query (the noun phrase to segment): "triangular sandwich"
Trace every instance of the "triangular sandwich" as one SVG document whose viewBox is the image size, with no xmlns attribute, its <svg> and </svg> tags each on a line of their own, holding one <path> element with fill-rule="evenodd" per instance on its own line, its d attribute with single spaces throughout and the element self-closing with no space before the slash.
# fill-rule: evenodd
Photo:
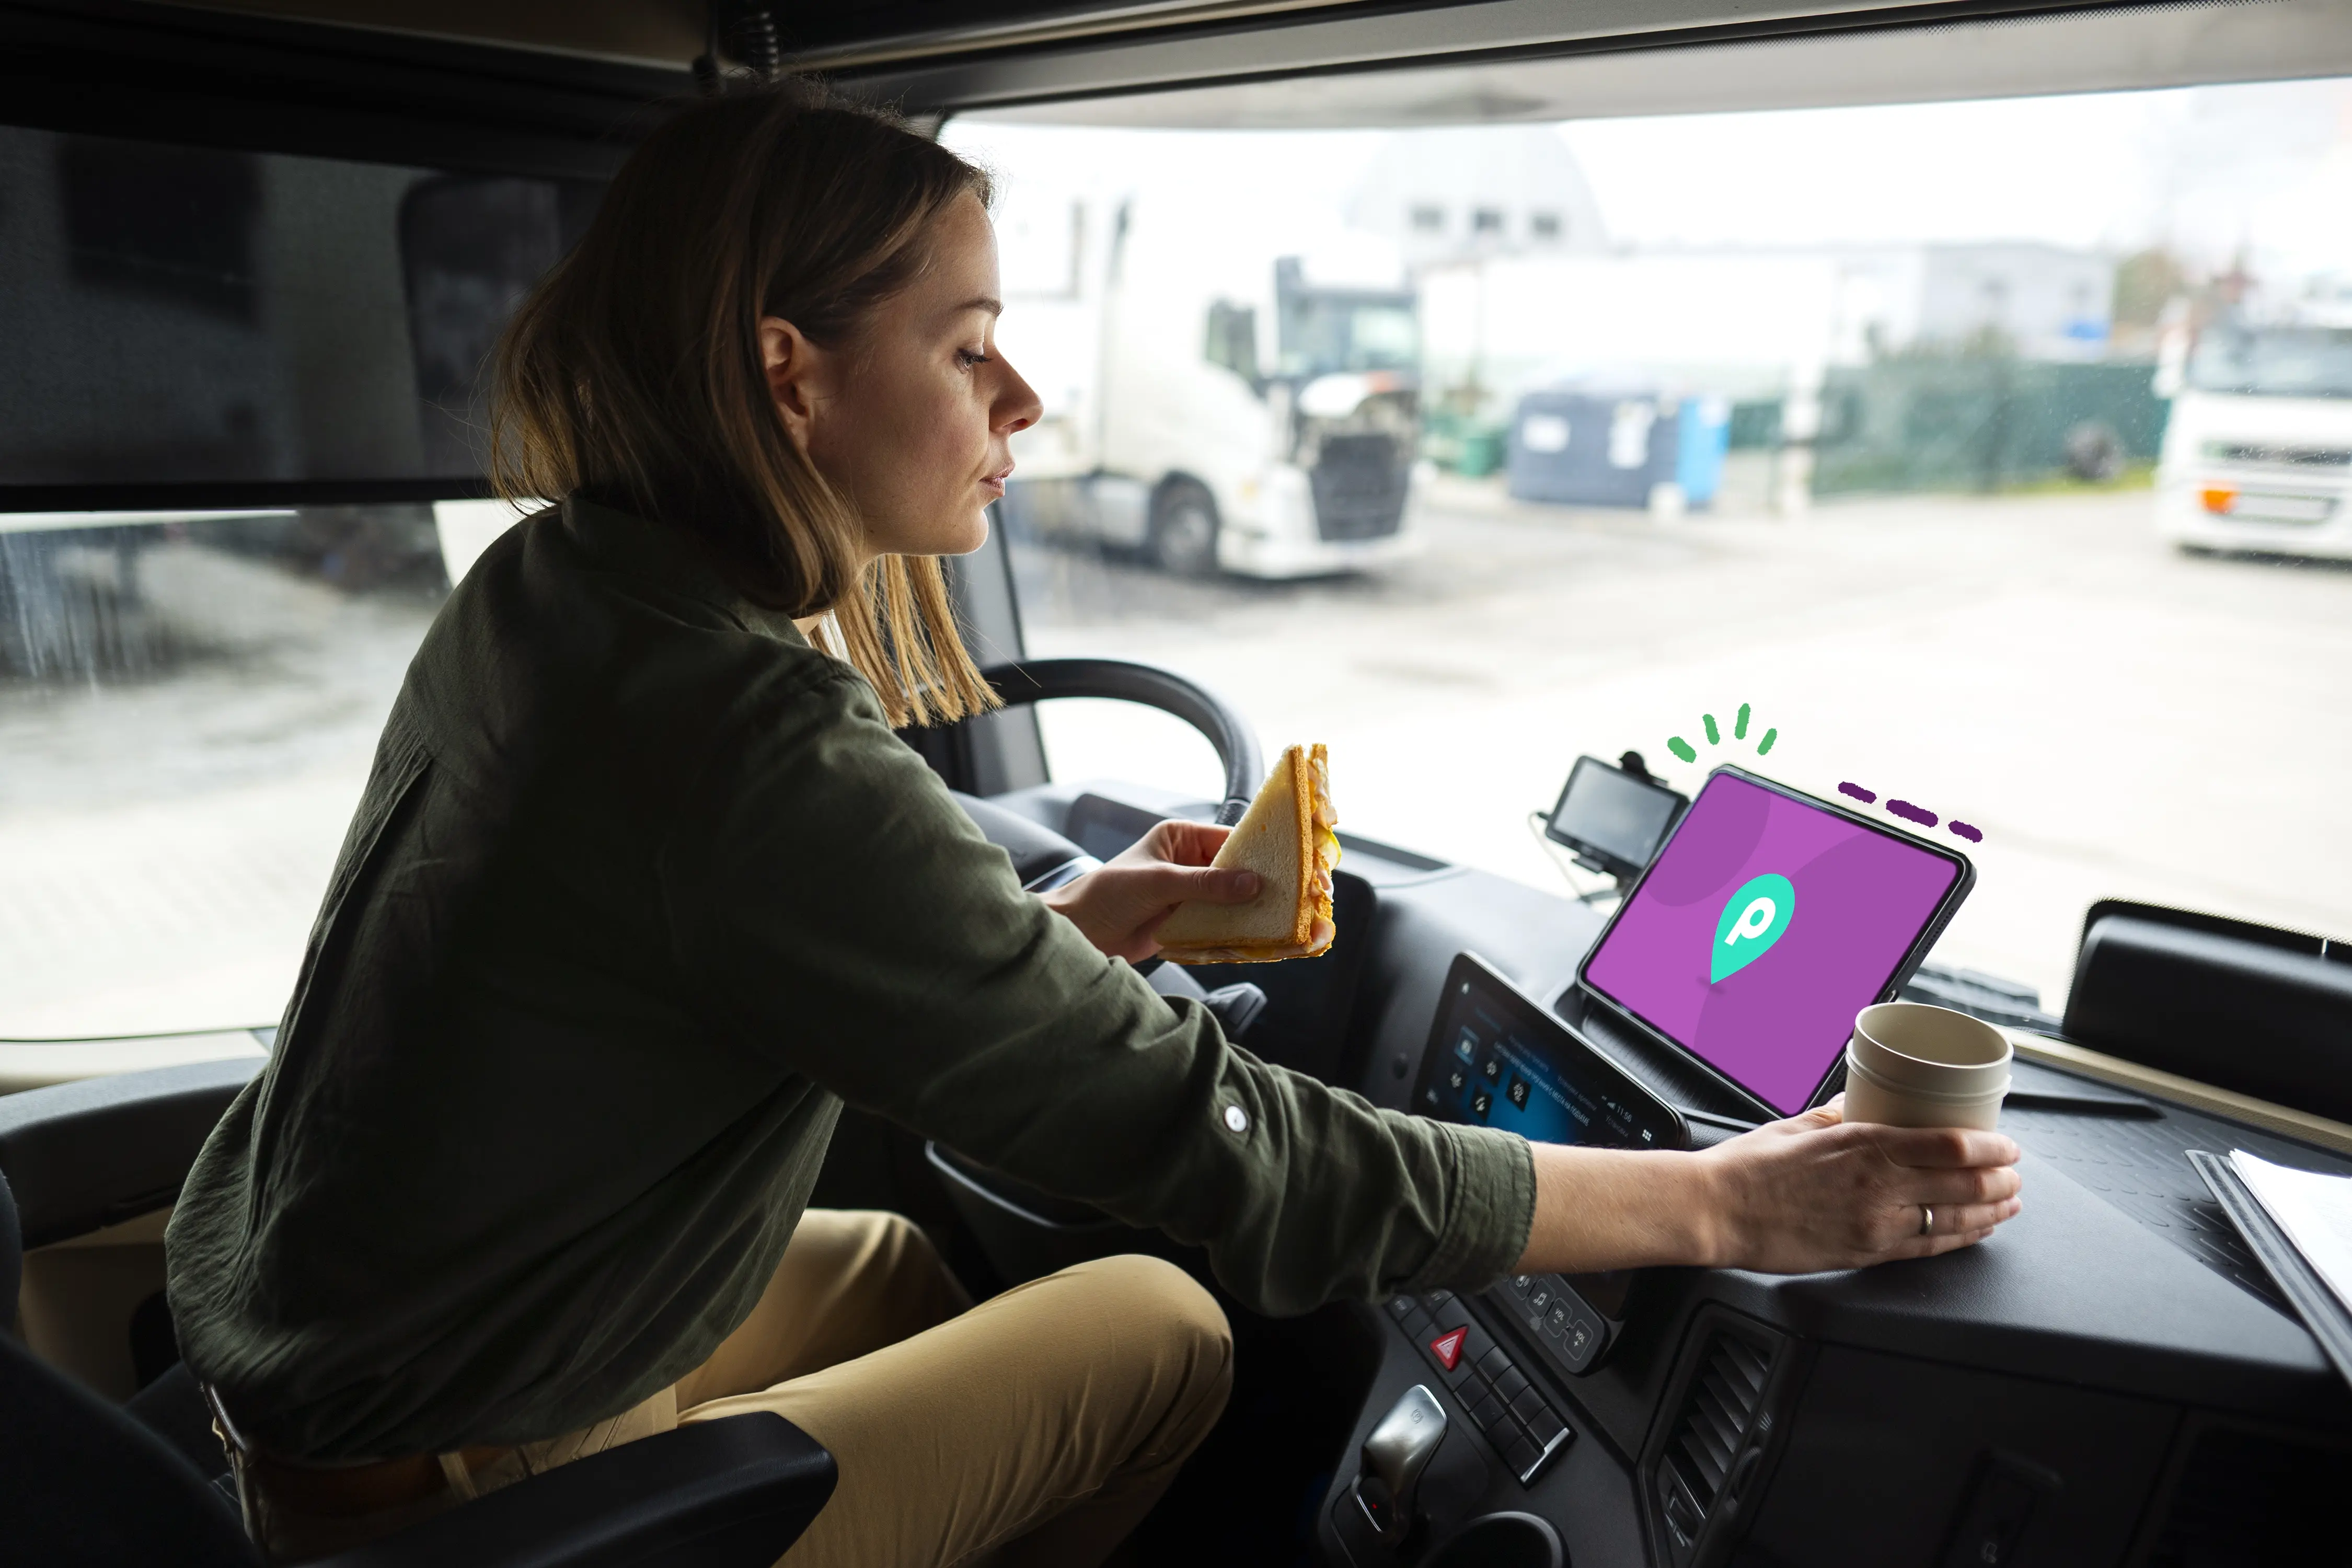
<svg viewBox="0 0 2352 1568">
<path fill-rule="evenodd" d="M 1179 963 L 1249 963 L 1321 955 L 1334 938 L 1331 872 L 1340 858 L 1324 745 L 1293 746 L 1283 752 L 1248 810 L 1213 859 L 1218 868 L 1244 868 L 1256 871 L 1265 882 L 1259 896 L 1245 904 L 1222 905 L 1195 901 L 1180 905 L 1156 933 L 1164 956 Z"/>
</svg>

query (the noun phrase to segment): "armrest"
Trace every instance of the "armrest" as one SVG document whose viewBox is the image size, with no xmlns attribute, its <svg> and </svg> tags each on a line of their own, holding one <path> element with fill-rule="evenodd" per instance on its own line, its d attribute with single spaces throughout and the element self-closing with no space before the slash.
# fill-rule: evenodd
<svg viewBox="0 0 2352 1568">
<path fill-rule="evenodd" d="M 0 1096 L 0 1168 L 13 1186 L 26 1247 L 39 1247 L 152 1212 L 174 1201 L 199 1150 L 232 1100 L 264 1065 L 261 1058 L 245 1058 L 90 1079 Z"/>
<path fill-rule="evenodd" d="M 626 1444 L 494 1492 L 399 1534 L 318 1561 L 312 1568 L 769 1568 L 816 1518 L 835 1486 L 836 1472 L 831 1454 L 781 1415 L 756 1413 L 696 1424 Z"/>
</svg>

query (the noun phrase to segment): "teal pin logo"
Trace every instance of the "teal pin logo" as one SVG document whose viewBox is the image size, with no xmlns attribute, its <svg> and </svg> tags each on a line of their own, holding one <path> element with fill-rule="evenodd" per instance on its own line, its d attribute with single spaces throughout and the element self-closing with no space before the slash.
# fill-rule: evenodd
<svg viewBox="0 0 2352 1568">
<path fill-rule="evenodd" d="M 1744 883 L 1726 902 L 1719 916 L 1710 961 L 1710 983 L 1718 982 L 1748 966 L 1772 948 L 1785 932 L 1792 918 L 1795 900 L 1792 884 L 1783 876 L 1767 873 Z"/>
</svg>

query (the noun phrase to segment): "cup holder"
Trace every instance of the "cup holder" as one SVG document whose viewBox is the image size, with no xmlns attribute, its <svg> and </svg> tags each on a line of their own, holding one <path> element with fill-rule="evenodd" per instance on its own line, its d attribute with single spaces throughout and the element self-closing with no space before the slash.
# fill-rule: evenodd
<svg viewBox="0 0 2352 1568">
<path fill-rule="evenodd" d="M 1546 1521 L 1525 1512 L 1502 1512 L 1474 1519 L 1423 1558 L 1422 1568 L 1566 1568 L 1566 1555 L 1556 1531 Z"/>
</svg>

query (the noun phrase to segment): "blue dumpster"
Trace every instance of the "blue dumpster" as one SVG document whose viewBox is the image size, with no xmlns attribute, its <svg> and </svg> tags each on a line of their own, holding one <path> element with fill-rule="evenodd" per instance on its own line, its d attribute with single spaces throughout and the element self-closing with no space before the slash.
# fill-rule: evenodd
<svg viewBox="0 0 2352 1568">
<path fill-rule="evenodd" d="M 1718 396 L 1686 397 L 1646 388 L 1612 392 L 1579 389 L 1537 391 L 1522 396 L 1508 430 L 1507 487 L 1511 497 L 1528 500 L 1594 506 L 1647 507 L 1658 485 L 1678 484 L 1685 504 L 1697 508 L 1710 503 L 1719 486 L 1729 431 L 1729 404 Z"/>
</svg>

